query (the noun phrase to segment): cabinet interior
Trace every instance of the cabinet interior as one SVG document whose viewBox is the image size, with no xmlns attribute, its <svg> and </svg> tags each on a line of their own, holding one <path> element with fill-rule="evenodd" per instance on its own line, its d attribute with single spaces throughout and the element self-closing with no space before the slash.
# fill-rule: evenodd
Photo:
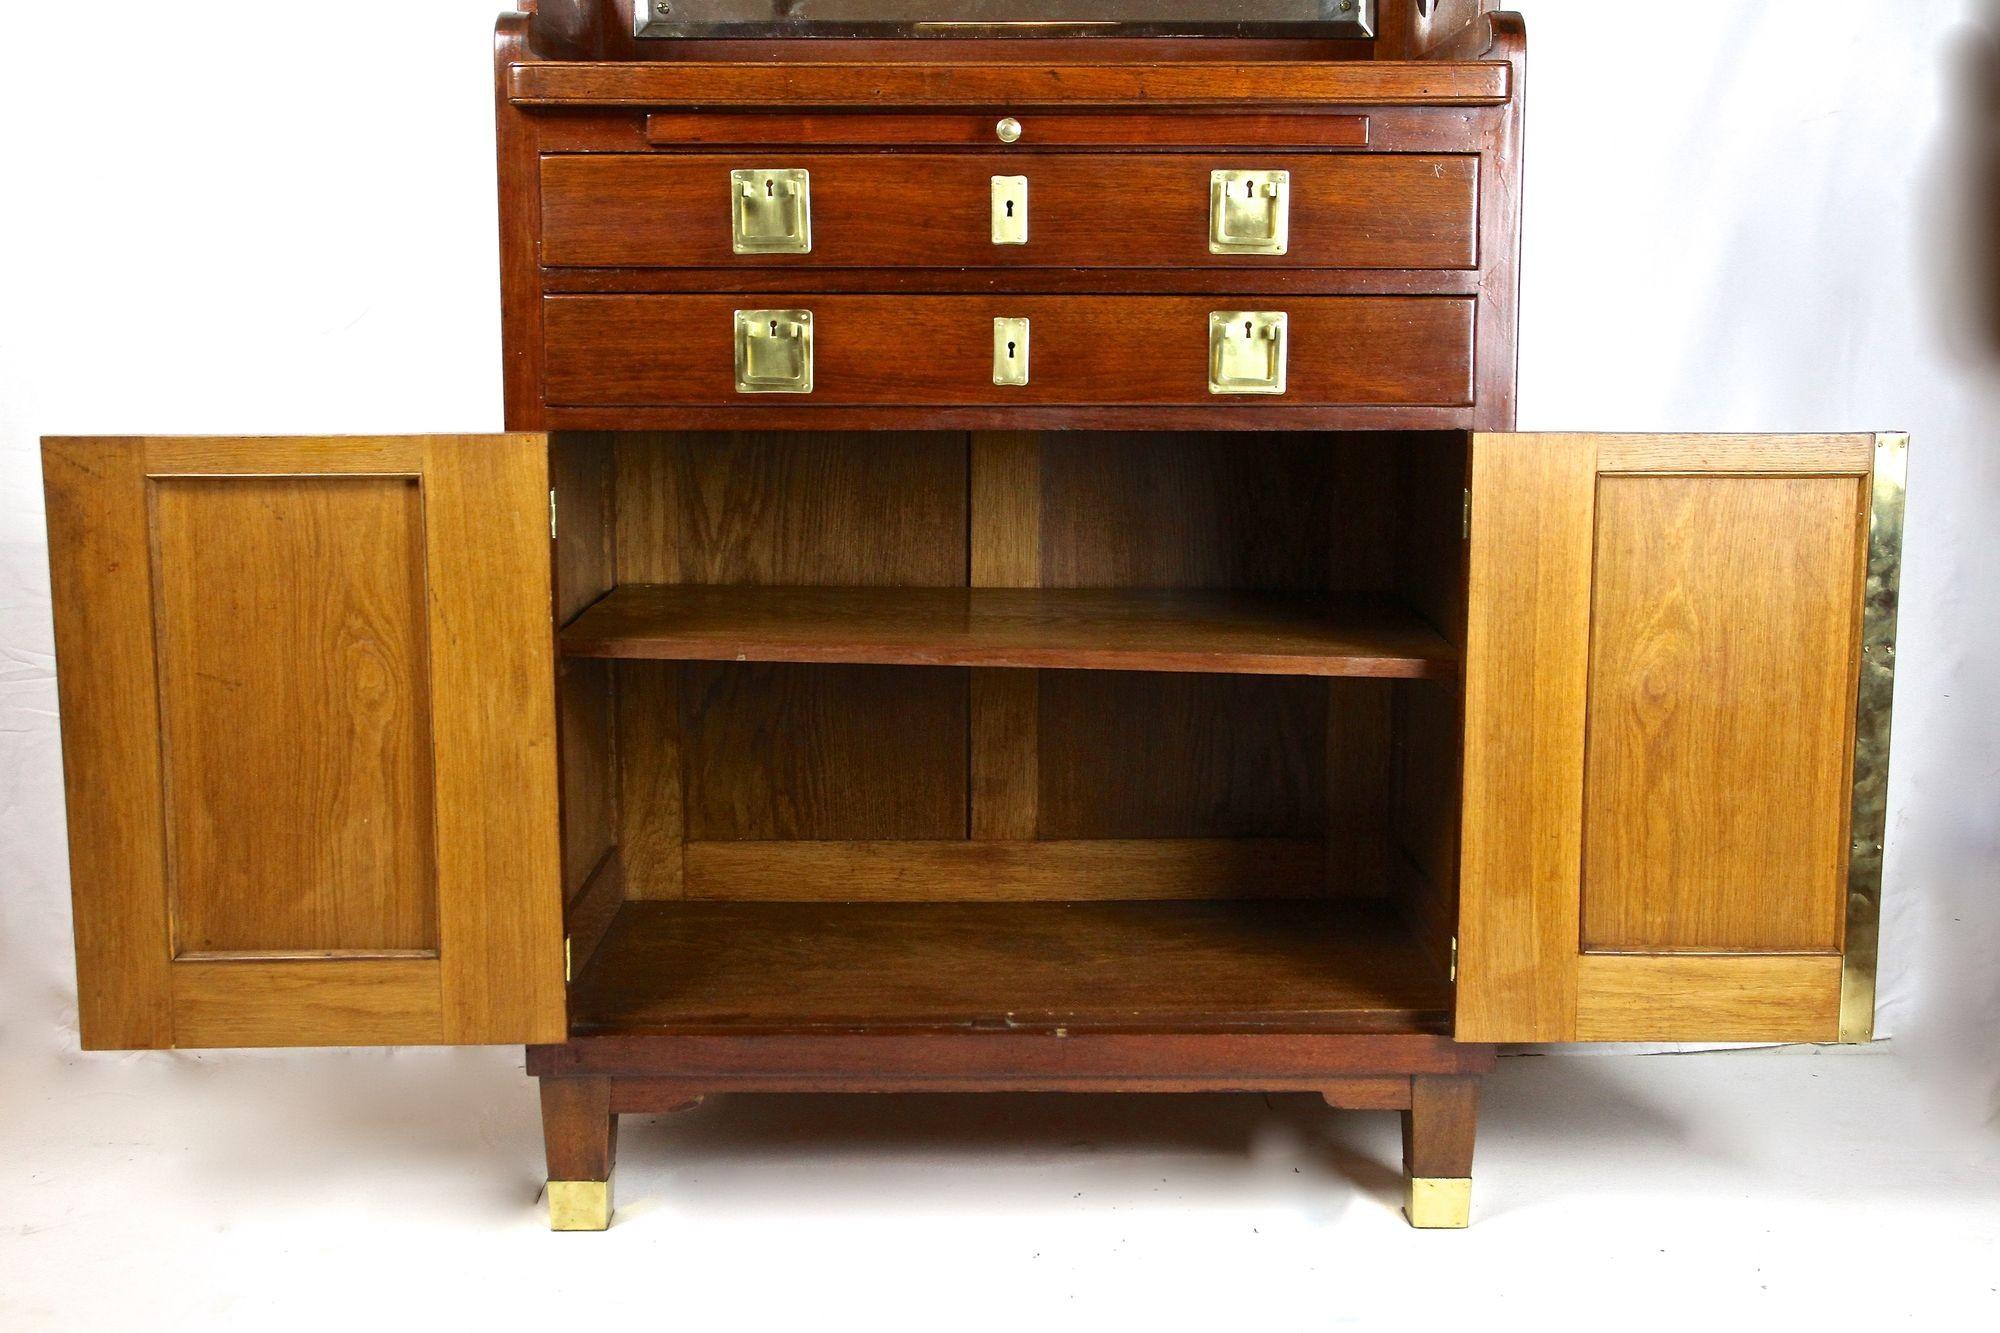
<svg viewBox="0 0 2000 1333">
<path fill-rule="evenodd" d="M 565 882 L 572 968 L 571 1027 L 576 1032 L 972 1026 L 1447 1031 L 1457 895 L 1466 434 L 820 432 L 558 434 L 553 437 Z"/>
</svg>

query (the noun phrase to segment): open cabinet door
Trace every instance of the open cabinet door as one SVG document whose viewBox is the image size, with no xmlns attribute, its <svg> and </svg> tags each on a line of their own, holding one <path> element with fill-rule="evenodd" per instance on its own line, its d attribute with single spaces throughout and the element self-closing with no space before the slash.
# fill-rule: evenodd
<svg viewBox="0 0 2000 1333">
<path fill-rule="evenodd" d="M 546 442 L 539 436 L 379 439 L 52 439 L 44 452 L 83 1043 L 87 1048 L 539 1042 L 564 1038 Z"/>
<path fill-rule="evenodd" d="M 1473 444 L 1457 1037 L 1471 1041 L 1662 1040 L 1865 1040 L 1871 1036 L 1905 437 L 1721 437 L 1477 434 Z"/>
</svg>

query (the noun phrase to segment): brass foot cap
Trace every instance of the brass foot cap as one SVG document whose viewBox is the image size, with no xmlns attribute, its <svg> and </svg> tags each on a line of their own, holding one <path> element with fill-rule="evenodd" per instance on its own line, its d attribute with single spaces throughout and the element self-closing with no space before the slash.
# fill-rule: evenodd
<svg viewBox="0 0 2000 1333">
<path fill-rule="evenodd" d="M 564 1181 L 550 1180 L 547 1185 L 550 1228 L 556 1231 L 601 1231 L 608 1228 L 612 1211 L 609 1181 Z"/>
<path fill-rule="evenodd" d="M 1404 1210 L 1410 1225 L 1420 1229 L 1461 1229 L 1469 1226 L 1472 1182 L 1470 1178 L 1429 1178 L 1413 1177 L 1408 1180 L 1408 1190 Z"/>
</svg>

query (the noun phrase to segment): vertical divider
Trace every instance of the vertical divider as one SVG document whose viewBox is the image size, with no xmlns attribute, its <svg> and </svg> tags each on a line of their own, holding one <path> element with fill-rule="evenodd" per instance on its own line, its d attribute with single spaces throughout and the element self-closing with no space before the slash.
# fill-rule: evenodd
<svg viewBox="0 0 2000 1333">
<path fill-rule="evenodd" d="M 1038 672 L 1023 670 L 975 669 L 970 672 L 969 718 L 969 836 L 975 840 L 1031 840 L 1037 835 L 1038 765 Z M 1041 445 L 1039 436 L 1030 432 L 974 433 L 969 438 L 969 586 L 976 587 L 1025 588 L 1040 585 Z"/>
<path fill-rule="evenodd" d="M 680 696 L 683 665 L 675 662 L 619 662 L 616 667 L 619 838 L 628 896 L 635 899 L 672 899 L 685 897 L 684 858 L 685 831 Z M 631 433 L 618 435 L 615 446 L 616 527 L 615 556 L 618 583 L 678 583 L 686 577 L 674 523 L 681 506 L 677 488 L 680 442 L 669 435 Z"/>
</svg>

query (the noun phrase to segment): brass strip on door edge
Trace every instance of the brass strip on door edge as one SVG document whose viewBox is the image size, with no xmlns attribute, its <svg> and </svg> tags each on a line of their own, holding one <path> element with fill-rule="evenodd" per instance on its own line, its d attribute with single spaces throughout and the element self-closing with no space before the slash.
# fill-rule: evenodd
<svg viewBox="0 0 2000 1333">
<path fill-rule="evenodd" d="M 1868 538 L 1854 735 L 1855 739 L 1839 1034 L 1842 1043 L 1868 1043 L 1874 1034 L 1881 900 L 1901 553 L 1907 480 L 1907 434 L 1884 434 L 1876 437 Z"/>
</svg>

